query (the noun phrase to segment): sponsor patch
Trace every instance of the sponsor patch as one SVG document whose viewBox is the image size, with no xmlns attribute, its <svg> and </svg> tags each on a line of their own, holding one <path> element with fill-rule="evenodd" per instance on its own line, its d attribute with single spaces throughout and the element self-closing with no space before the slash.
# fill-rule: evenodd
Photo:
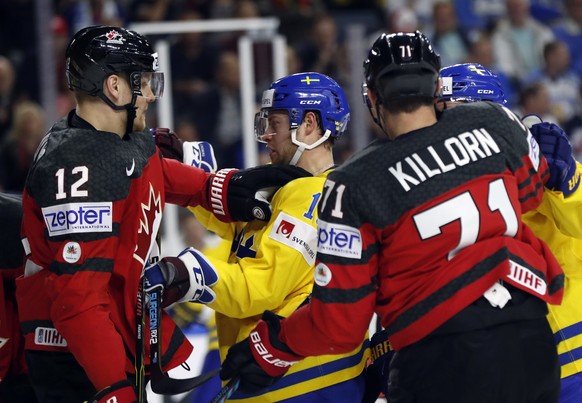
<svg viewBox="0 0 582 403">
<path fill-rule="evenodd" d="M 360 259 L 362 251 L 362 240 L 360 232 L 357 228 L 339 224 L 330 223 L 323 220 L 319 219 L 318 224 L 318 241 L 317 252 L 329 255 L 355 259 Z"/>
<path fill-rule="evenodd" d="M 42 208 L 43 215 L 49 236 L 56 236 L 73 233 L 108 232 L 112 232 L 112 202 L 97 202 L 93 203 L 71 203 Z"/>
<path fill-rule="evenodd" d="M 57 330 L 53 328 L 41 327 L 37 327 L 35 330 L 35 334 L 34 343 L 37 345 L 53 346 L 62 347 L 67 347 L 67 343 L 65 339 L 59 334 Z"/>
<path fill-rule="evenodd" d="M 448 95 L 452 95 L 453 93 L 453 89 L 452 91 L 453 85 L 453 78 L 451 77 L 441 77 L 441 88 L 442 94 L 443 96 Z"/>
<path fill-rule="evenodd" d="M 330 269 L 329 268 L 329 267 L 322 263 L 320 263 L 315 267 L 314 272 L 314 279 L 316 284 L 323 287 L 328 285 L 332 278 L 332 274 Z"/>
<path fill-rule="evenodd" d="M 315 262 L 317 237 L 316 229 L 301 220 L 284 213 L 280 213 L 277 218 L 269 235 L 269 238 L 284 244 L 300 252 L 308 264 L 312 266 Z"/>
<path fill-rule="evenodd" d="M 262 97 L 261 108 L 269 108 L 273 106 L 273 99 L 275 90 L 274 89 L 270 89 L 265 91 L 264 90 Z"/>
<path fill-rule="evenodd" d="M 546 282 L 541 278 L 534 273 L 529 269 L 515 262 L 510 260 L 510 272 L 507 276 L 507 278 L 512 280 L 516 283 L 521 285 L 529 289 L 542 296 L 546 294 L 547 288 Z"/>
<path fill-rule="evenodd" d="M 69 242 L 64 246 L 63 251 L 63 258 L 66 262 L 71 263 L 75 263 L 80 260 L 81 254 L 81 248 L 78 242 Z"/>
</svg>

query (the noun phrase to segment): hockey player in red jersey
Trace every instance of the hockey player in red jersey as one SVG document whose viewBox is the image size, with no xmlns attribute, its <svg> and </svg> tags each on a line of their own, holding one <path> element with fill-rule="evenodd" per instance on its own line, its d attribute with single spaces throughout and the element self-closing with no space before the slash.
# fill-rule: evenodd
<svg viewBox="0 0 582 403">
<path fill-rule="evenodd" d="M 24 251 L 20 241 L 20 231 L 22 215 L 21 197 L 6 193 L 0 193 L 0 257 L 0 310 L 0 403 L 36 403 L 34 392 L 28 378 L 24 352 L 24 341 L 18 320 L 15 293 L 15 279 L 23 274 L 24 264 Z"/>
<path fill-rule="evenodd" d="M 328 176 L 319 208 L 318 245 L 312 301 L 284 320 L 267 311 L 249 338 L 233 346 L 222 365 L 221 378 L 240 378 L 240 388 L 270 385 L 302 357 L 350 351 L 365 332 L 375 311 L 379 315 L 396 353 L 391 362 L 387 398 L 390 403 L 430 403 L 500 402 L 557 403 L 560 387 L 558 358 L 552 333 L 545 316 L 548 304 L 560 304 L 563 290 L 563 272 L 551 252 L 521 221 L 521 214 L 539 205 L 549 168 L 530 132 L 510 110 L 490 102 L 464 105 L 445 112 L 437 118 L 434 103 L 439 91 L 440 59 L 425 36 L 418 32 L 381 35 L 374 43 L 365 62 L 365 100 L 375 121 L 389 138 L 376 140 Z"/>
<path fill-rule="evenodd" d="M 252 170 L 220 170 L 215 175 L 162 157 L 146 124 L 146 113 L 149 105 L 163 93 L 163 74 L 159 70 L 157 55 L 145 37 L 123 28 L 106 26 L 85 27 L 75 34 L 66 51 L 66 71 L 69 87 L 75 94 L 77 108 L 52 127 L 37 150 L 23 194 L 23 243 L 27 256 L 24 277 L 17 281 L 17 295 L 21 324 L 26 340 L 26 355 L 35 392 L 41 402 L 124 402 L 144 401 L 139 362 L 136 323 L 136 303 L 144 266 L 156 258 L 156 240 L 165 202 L 186 206 L 202 205 L 226 222 L 269 218 L 270 210 L 267 203 L 255 199 L 255 193 L 262 187 L 285 184 L 294 174 L 291 170 L 283 171 L 276 167 L 265 167 Z M 164 331 L 161 362 L 166 371 L 181 364 L 191 353 L 193 347 L 165 313 L 160 320 Z M 196 277 L 200 289 L 205 286 L 203 277 Z M 147 346 L 145 364 L 149 364 Z"/>
</svg>

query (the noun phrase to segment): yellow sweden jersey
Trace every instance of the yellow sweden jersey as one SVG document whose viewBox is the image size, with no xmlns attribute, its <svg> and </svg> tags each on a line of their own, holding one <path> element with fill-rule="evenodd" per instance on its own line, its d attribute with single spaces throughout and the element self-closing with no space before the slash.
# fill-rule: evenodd
<svg viewBox="0 0 582 403">
<path fill-rule="evenodd" d="M 566 278 L 565 282 L 564 297 L 561 305 L 549 305 L 548 320 L 552 328 L 558 347 L 562 379 L 582 371 L 582 304 L 581 300 L 582 286 L 582 185 L 575 192 L 566 199 L 561 192 L 545 190 L 542 202 L 536 210 L 524 214 L 523 220 L 539 238 L 546 242 L 562 267 Z M 578 163 L 578 171 L 582 173 L 582 165 Z"/>
<path fill-rule="evenodd" d="M 191 209 L 203 225 L 224 239 L 232 240 L 232 248 L 228 262 L 210 256 L 209 259 L 219 273 L 219 281 L 213 288 L 218 298 L 209 306 L 216 311 L 216 321 L 221 360 L 224 360 L 229 347 L 248 336 L 265 310 L 270 310 L 281 316 L 287 317 L 307 300 L 312 290 L 314 275 L 313 269 L 317 245 L 317 204 L 321 196 L 326 173 L 316 177 L 310 177 L 293 180 L 276 192 L 271 201 L 273 214 L 269 223 L 257 221 L 246 223 L 224 224 L 202 208 Z M 242 402 L 278 401 L 301 395 L 355 378 L 362 373 L 369 355 L 367 336 L 362 345 L 350 353 L 341 355 L 332 355 L 307 358 L 294 365 L 282 379 L 270 387 L 269 391 L 259 397 L 236 400 Z"/>
</svg>

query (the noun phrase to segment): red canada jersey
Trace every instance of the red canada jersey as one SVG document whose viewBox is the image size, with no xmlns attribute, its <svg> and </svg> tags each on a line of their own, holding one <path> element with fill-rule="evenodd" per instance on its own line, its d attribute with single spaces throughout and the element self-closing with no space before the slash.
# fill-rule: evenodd
<svg viewBox="0 0 582 403">
<path fill-rule="evenodd" d="M 121 138 L 116 134 L 87 128 L 71 127 L 71 119 L 79 119 L 72 114 L 56 124 L 42 141 L 30 171 L 23 196 L 23 214 L 22 235 L 29 246 L 24 278 L 17 280 L 17 293 L 21 326 L 26 336 L 26 349 L 58 351 L 70 351 L 85 370 L 98 391 L 126 377 L 126 372 L 133 373 L 136 344 L 136 300 L 140 278 L 156 240 L 165 201 L 183 205 L 197 205 L 208 175 L 201 170 L 170 160 L 163 159 L 150 134 L 146 132 L 133 132 Z M 163 314 L 162 362 L 167 369 L 177 366 L 191 354 L 193 348 L 168 315 Z M 146 342 L 146 364 L 149 363 L 149 349 Z"/>
<path fill-rule="evenodd" d="M 24 340 L 20 328 L 17 313 L 15 290 L 15 279 L 23 274 L 24 252 L 20 239 L 20 230 L 22 214 L 21 200 L 19 196 L 0 193 L 0 301 L 3 301 L 0 305 L 0 383 L 12 374 L 23 374 L 27 372 L 27 368 L 24 357 Z"/>
<path fill-rule="evenodd" d="M 392 346 L 398 350 L 427 336 L 478 299 L 497 281 L 507 282 L 530 301 L 534 295 L 549 303 L 561 302 L 564 278 L 561 268 L 547 247 L 521 221 L 521 213 L 535 208 L 540 203 L 548 168 L 535 140 L 514 114 L 500 105 L 486 102 L 456 107 L 443 113 L 436 124 L 403 135 L 394 140 L 376 140 L 328 176 L 319 206 L 318 247 L 312 302 L 283 322 L 281 336 L 293 351 L 305 356 L 338 353 L 353 348 L 367 329 L 375 311 L 388 331 Z M 505 314 L 506 309 L 490 310 L 492 316 Z"/>
</svg>

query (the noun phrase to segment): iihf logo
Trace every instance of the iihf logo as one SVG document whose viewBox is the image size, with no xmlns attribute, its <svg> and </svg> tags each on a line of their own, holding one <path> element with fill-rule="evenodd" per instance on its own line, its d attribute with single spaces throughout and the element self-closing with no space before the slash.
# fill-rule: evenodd
<svg viewBox="0 0 582 403">
<path fill-rule="evenodd" d="M 282 220 L 277 229 L 276 233 L 280 234 L 286 237 L 287 238 L 289 238 L 295 227 L 295 224 L 293 224 L 287 221 L 283 220 Z"/>
<path fill-rule="evenodd" d="M 123 44 L 125 40 L 119 32 L 115 30 L 111 30 L 113 31 L 109 31 L 106 35 L 107 39 L 106 43 L 108 43 Z"/>
</svg>

